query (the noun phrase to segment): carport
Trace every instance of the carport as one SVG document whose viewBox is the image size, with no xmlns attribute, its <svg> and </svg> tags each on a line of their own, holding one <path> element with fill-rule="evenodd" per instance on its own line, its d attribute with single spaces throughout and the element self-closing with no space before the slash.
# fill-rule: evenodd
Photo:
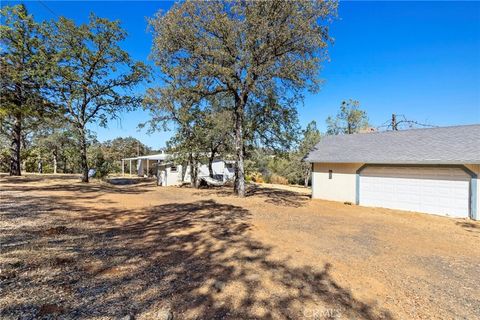
<svg viewBox="0 0 480 320">
<path fill-rule="evenodd" d="M 169 155 L 165 153 L 161 153 L 159 154 L 155 154 L 121 159 L 122 173 L 123 177 L 125 174 L 125 164 L 128 160 L 129 174 L 132 175 L 132 164 L 136 166 L 136 175 L 140 176 L 144 176 L 144 172 L 146 169 L 147 176 L 151 165 L 157 165 L 163 162 L 167 159 Z"/>
</svg>

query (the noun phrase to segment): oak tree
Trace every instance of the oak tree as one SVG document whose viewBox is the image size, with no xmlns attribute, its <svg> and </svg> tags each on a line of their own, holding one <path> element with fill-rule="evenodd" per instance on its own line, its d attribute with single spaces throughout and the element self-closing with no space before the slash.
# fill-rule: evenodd
<svg viewBox="0 0 480 320">
<path fill-rule="evenodd" d="M 144 63 L 134 61 L 127 52 L 120 47 L 120 43 L 126 38 L 126 33 L 121 27 L 119 21 L 113 21 L 95 16 L 91 14 L 88 23 L 77 25 L 74 21 L 62 17 L 55 23 L 52 40 L 55 46 L 59 51 L 59 61 L 54 83 L 57 93 L 56 97 L 57 103 L 66 107 L 65 118 L 73 127 L 76 131 L 81 155 L 82 181 L 88 183 L 87 138 L 87 124 L 97 123 L 101 126 L 106 126 L 108 120 L 117 117 L 121 111 L 128 111 L 141 105 L 141 95 L 135 92 L 135 87 L 149 76 L 149 71 Z"/>
<path fill-rule="evenodd" d="M 165 13 L 160 12 L 150 22 L 154 35 L 152 56 L 162 75 L 163 85 L 169 87 L 173 97 L 185 95 L 199 101 L 213 95 L 226 94 L 232 97 L 233 134 L 236 159 L 236 190 L 239 196 L 245 196 L 244 158 L 246 109 L 249 104 L 265 100 L 265 95 L 270 94 L 282 100 L 293 100 L 300 98 L 304 89 L 317 90 L 320 84 L 319 77 L 320 64 L 326 57 L 326 48 L 330 41 L 328 26 L 330 20 L 336 13 L 337 2 L 305 1 L 243 1 L 233 2 L 213 1 L 209 2 L 197 1 L 186 1 L 176 4 Z M 266 125 L 273 123 L 266 118 Z"/>
</svg>

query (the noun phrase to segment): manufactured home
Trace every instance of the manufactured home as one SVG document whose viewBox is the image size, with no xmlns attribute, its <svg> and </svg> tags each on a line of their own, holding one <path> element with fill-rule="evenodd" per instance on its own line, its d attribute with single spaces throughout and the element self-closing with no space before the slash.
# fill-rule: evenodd
<svg viewBox="0 0 480 320">
<path fill-rule="evenodd" d="M 190 166 L 176 163 L 174 156 L 166 153 L 156 154 L 122 159 L 122 174 L 125 175 L 125 166 L 128 162 L 128 166 L 130 175 L 134 172 L 138 177 L 151 176 L 157 176 L 159 186 L 174 186 L 191 182 Z M 224 182 L 234 179 L 234 162 L 229 160 L 219 159 L 215 159 L 212 164 L 212 168 L 214 179 Z M 207 164 L 201 163 L 198 167 L 198 178 L 209 177 L 210 172 Z M 132 172 L 132 165 L 136 169 Z"/>
<path fill-rule="evenodd" d="M 480 124 L 471 125 L 356 134 L 348 135 L 325 136 L 304 159 L 312 164 L 312 198 L 354 203 L 363 206 L 381 207 L 465 218 L 480 219 Z"/>
</svg>

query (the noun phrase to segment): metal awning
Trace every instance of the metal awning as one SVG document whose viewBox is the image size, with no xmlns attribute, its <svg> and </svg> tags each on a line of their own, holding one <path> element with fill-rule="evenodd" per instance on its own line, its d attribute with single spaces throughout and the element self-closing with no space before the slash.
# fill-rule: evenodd
<svg viewBox="0 0 480 320">
<path fill-rule="evenodd" d="M 121 160 L 161 160 L 163 161 L 169 158 L 171 155 L 164 153 L 160 153 L 162 154 L 157 154 L 141 156 L 128 158 L 124 158 Z"/>
</svg>

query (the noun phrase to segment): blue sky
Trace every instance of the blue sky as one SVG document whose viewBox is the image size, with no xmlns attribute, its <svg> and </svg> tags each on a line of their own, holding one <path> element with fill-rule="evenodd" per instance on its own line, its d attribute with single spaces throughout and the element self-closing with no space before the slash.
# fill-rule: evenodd
<svg viewBox="0 0 480 320">
<path fill-rule="evenodd" d="M 373 125 L 380 125 L 389 119 L 392 113 L 403 114 L 409 119 L 441 126 L 463 124 L 480 123 L 480 2 L 340 2 L 339 17 L 331 26 L 331 34 L 336 40 L 330 50 L 330 62 L 324 64 L 321 76 L 325 81 L 320 92 L 314 95 L 307 94 L 304 103 L 298 106 L 300 121 L 303 127 L 311 120 L 316 120 L 321 130 L 325 131 L 325 120 L 328 115 L 335 115 L 342 100 L 355 99 L 360 101 L 362 109 L 366 110 Z M 160 9 L 167 10 L 172 4 L 168 2 L 91 1 L 87 2 L 23 1 L 38 20 L 57 18 L 54 15 L 63 15 L 80 22 L 86 21 L 91 10 L 101 17 L 120 19 L 129 36 L 122 46 L 136 59 L 147 61 L 151 45 L 151 35 L 146 31 L 147 25 L 146 18 L 151 17 Z M 148 114 L 141 110 L 121 115 L 121 121 L 110 122 L 107 130 L 95 125 L 91 126 L 101 141 L 120 136 L 134 136 L 155 149 L 163 147 L 171 132 L 156 133 L 149 135 L 137 129 L 137 124 L 148 119 Z M 2 5 L 16 3 L 2 0 Z"/>
</svg>

